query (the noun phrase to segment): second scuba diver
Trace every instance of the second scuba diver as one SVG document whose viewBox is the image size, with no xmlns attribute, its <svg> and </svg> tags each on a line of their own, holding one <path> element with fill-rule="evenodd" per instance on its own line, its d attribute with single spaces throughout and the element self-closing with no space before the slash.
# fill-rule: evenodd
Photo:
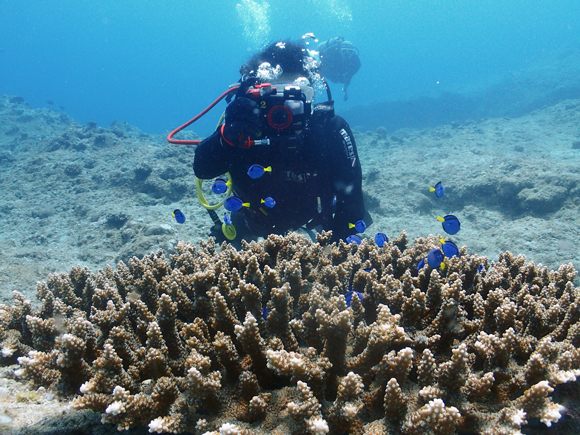
<svg viewBox="0 0 580 435">
<path fill-rule="evenodd" d="M 319 44 L 318 49 L 318 54 L 321 64 L 320 70 L 324 77 L 335 83 L 343 83 L 344 101 L 348 100 L 348 90 L 352 77 L 357 73 L 361 66 L 358 49 L 349 41 L 347 41 L 342 37 L 335 37 Z"/>
<path fill-rule="evenodd" d="M 242 76 L 238 92 L 225 111 L 225 121 L 216 131 L 197 146 L 193 166 L 196 177 L 200 179 L 212 179 L 228 172 L 230 179 L 221 182 L 232 186 L 232 193 L 224 202 L 225 208 L 231 211 L 231 221 L 236 230 L 232 243 L 239 246 L 241 239 L 249 240 L 300 228 L 332 230 L 334 242 L 364 230 L 365 224 L 370 225 L 370 217 L 365 209 L 362 190 L 362 173 L 355 140 L 350 127 L 344 119 L 335 115 L 332 100 L 315 105 L 313 83 L 317 78 L 316 63 L 300 43 L 281 41 L 270 45 L 266 49 L 250 58 L 240 69 Z M 226 240 L 221 225 L 213 225 L 212 234 L 219 242 Z"/>
</svg>

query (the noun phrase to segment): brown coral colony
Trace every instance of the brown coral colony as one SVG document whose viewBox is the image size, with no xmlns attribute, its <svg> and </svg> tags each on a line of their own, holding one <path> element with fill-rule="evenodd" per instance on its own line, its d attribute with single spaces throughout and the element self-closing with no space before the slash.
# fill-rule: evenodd
<svg viewBox="0 0 580 435">
<path fill-rule="evenodd" d="M 328 245 L 328 233 L 323 233 L 314 244 L 296 235 L 270 237 L 264 242 L 245 244 L 240 252 L 228 245 L 178 243 L 178 254 L 166 259 L 161 252 L 92 274 L 88 269 L 73 268 L 69 274 L 53 275 L 38 285 L 39 309 L 17 292 L 13 306 L 0 305 L 1 362 L 19 362 L 18 376 L 73 398 L 72 407 L 102 412 L 102 421 L 116 424 L 120 430 L 141 425 L 156 433 L 188 431 L 203 434 L 390 434 L 459 433 L 518 434 L 522 426 L 538 420 L 548 427 L 559 422 L 565 408 L 552 400 L 555 393 L 561 402 L 571 393 L 563 384 L 575 382 L 580 373 L 580 299 L 573 282 L 577 272 L 568 264 L 553 272 L 505 252 L 491 265 L 485 258 L 465 253 L 450 259 L 443 272 L 426 266 L 417 272 L 417 264 L 437 243 L 437 238 L 418 239 L 410 247 L 405 233 L 380 249 L 369 239 L 360 244 Z M 347 304 L 344 294 L 351 289 L 357 292 Z"/>
</svg>

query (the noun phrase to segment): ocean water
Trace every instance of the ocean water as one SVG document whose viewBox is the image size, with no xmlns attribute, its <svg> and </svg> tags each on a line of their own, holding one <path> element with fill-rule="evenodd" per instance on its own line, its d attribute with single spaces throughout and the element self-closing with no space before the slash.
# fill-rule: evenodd
<svg viewBox="0 0 580 435">
<path fill-rule="evenodd" d="M 116 120 L 125 121 L 151 134 L 172 129 L 193 117 L 239 78 L 238 68 L 247 57 L 271 41 L 282 38 L 296 39 L 311 31 L 322 41 L 335 36 L 343 36 L 359 47 L 362 66 L 352 83 L 348 102 L 343 102 L 339 85 L 332 85 L 339 112 L 352 115 L 354 127 L 364 130 L 385 124 L 390 127 L 413 125 L 421 113 L 405 111 L 394 125 L 388 123 L 390 116 L 355 116 L 371 104 L 435 97 L 445 93 L 464 93 L 524 69 L 553 62 L 552 55 L 580 44 L 580 3 L 576 0 L 364 0 L 296 0 L 291 2 L 276 0 L 164 1 L 140 0 L 110 1 L 62 0 L 51 2 L 36 0 L 5 0 L 0 2 L 0 94 L 20 95 L 34 107 L 51 107 L 64 111 L 80 122 L 96 121 L 103 127 Z M 191 128 L 203 135 L 210 133 L 219 115 L 218 109 Z"/>
<path fill-rule="evenodd" d="M 360 49 L 362 67 L 351 83 L 349 101 L 343 101 L 340 85 L 331 84 L 338 112 L 352 124 L 362 166 L 365 202 L 374 222 L 361 236 L 371 239 L 379 230 L 394 239 L 404 230 L 411 240 L 432 235 L 446 236 L 437 215 L 455 214 L 462 221 L 461 231 L 451 239 L 469 254 L 486 256 L 491 264 L 507 250 L 553 269 L 562 264 L 580 265 L 580 0 L 262 0 L 168 1 L 0 0 L 0 303 L 14 304 L 13 289 L 34 301 L 37 280 L 46 280 L 50 273 L 68 273 L 76 264 L 94 271 L 160 250 L 170 256 L 179 240 L 196 242 L 207 237 L 213 222 L 197 201 L 191 164 L 195 148 L 169 145 L 161 135 L 194 117 L 239 78 L 238 69 L 245 59 L 272 41 L 314 33 L 320 41 L 342 35 Z M 39 408 L 54 421 L 76 426 L 44 403 L 25 403 L 1 383 L 0 402 L 9 414 L 8 396 L 22 427 L 28 417 L 40 420 Z M 577 400 L 564 402 L 570 411 L 552 433 L 579 434 Z M 212 132 L 224 102 L 191 129 L 204 136 Z M 447 191 L 441 199 L 428 190 L 441 180 Z M 173 214 L 179 208 L 188 219 L 178 224 Z M 546 318 L 565 312 L 551 306 Z M 209 182 L 205 188 L 212 204 L 224 198 L 209 195 Z"/>
</svg>

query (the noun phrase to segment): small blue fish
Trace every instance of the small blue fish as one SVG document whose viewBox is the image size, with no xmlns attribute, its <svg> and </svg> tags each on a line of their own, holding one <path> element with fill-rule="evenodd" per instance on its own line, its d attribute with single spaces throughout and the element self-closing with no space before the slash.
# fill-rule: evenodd
<svg viewBox="0 0 580 435">
<path fill-rule="evenodd" d="M 437 218 L 438 222 L 442 222 L 442 226 L 445 232 L 451 235 L 456 234 L 460 229 L 460 223 L 457 217 L 453 215 L 447 215 L 443 217 L 439 216 Z"/>
<path fill-rule="evenodd" d="M 441 182 L 439 182 L 434 186 L 436 187 L 430 187 L 430 192 L 434 192 L 436 196 L 436 197 L 440 198 L 444 195 L 445 189 L 445 188 Z"/>
<path fill-rule="evenodd" d="M 221 194 L 226 192 L 229 185 L 230 186 L 231 185 L 231 181 L 222 179 L 217 178 L 213 183 L 211 188 L 214 194 Z"/>
<path fill-rule="evenodd" d="M 335 195 L 333 198 L 332 205 L 335 206 L 337 202 L 337 198 Z"/>
<path fill-rule="evenodd" d="M 455 243 L 451 241 L 445 241 L 443 238 L 439 240 L 442 244 L 441 248 L 443 252 L 447 257 L 451 258 L 455 256 L 460 256 L 459 253 L 459 249 Z"/>
<path fill-rule="evenodd" d="M 267 198 L 261 200 L 261 204 L 262 202 L 266 207 L 271 208 L 272 208 L 276 205 L 276 201 L 271 197 L 267 197 Z"/>
<path fill-rule="evenodd" d="M 480 274 L 485 271 L 485 269 L 484 264 L 481 264 L 478 268 L 478 273 L 480 273 Z"/>
<path fill-rule="evenodd" d="M 173 218 L 174 216 L 176 220 L 179 224 L 183 224 L 185 222 L 186 218 L 184 214 L 178 209 L 176 209 L 172 214 Z"/>
<path fill-rule="evenodd" d="M 356 221 L 356 223 L 349 223 L 349 229 L 355 228 L 355 229 L 358 233 L 362 233 L 364 232 L 366 228 L 366 224 L 364 220 L 361 219 L 361 220 Z"/>
<path fill-rule="evenodd" d="M 232 224 L 231 216 L 226 213 L 224 213 L 224 215 L 223 219 L 225 224 L 229 226 L 229 225 L 233 225 Z"/>
<path fill-rule="evenodd" d="M 236 212 L 242 209 L 242 207 L 250 207 L 250 203 L 244 203 L 239 197 L 235 196 L 229 196 L 224 200 L 223 204 L 226 210 L 233 212 Z"/>
<path fill-rule="evenodd" d="M 344 295 L 347 306 L 350 307 L 352 302 L 353 295 L 356 294 L 361 302 L 362 302 L 364 298 L 363 294 L 357 291 L 350 290 Z"/>
<path fill-rule="evenodd" d="M 267 320 L 268 315 L 270 311 L 267 307 L 264 307 L 262 311 L 262 316 L 264 320 Z"/>
<path fill-rule="evenodd" d="M 385 243 L 389 243 L 389 239 L 388 238 L 384 233 L 380 232 L 375 235 L 374 239 L 377 246 L 381 248 L 383 247 Z"/>
<path fill-rule="evenodd" d="M 419 270 L 423 268 L 425 264 L 425 260 L 427 259 L 423 258 L 419 263 L 417 267 L 417 270 Z"/>
<path fill-rule="evenodd" d="M 435 269 L 441 266 L 442 269 L 446 268 L 445 267 L 445 263 L 443 263 L 444 256 L 440 249 L 434 249 L 429 252 L 429 253 L 427 257 L 427 262 L 430 267 L 434 269 Z"/>
<path fill-rule="evenodd" d="M 247 173 L 252 179 L 256 179 L 261 177 L 265 172 L 271 172 L 272 170 L 271 166 L 269 166 L 265 168 L 263 166 L 256 164 L 252 164 L 254 165 L 251 165 L 247 172 Z"/>
<path fill-rule="evenodd" d="M 349 235 L 346 239 L 347 244 L 354 243 L 355 243 L 358 245 L 360 245 L 362 241 L 360 237 L 356 235 Z"/>
</svg>

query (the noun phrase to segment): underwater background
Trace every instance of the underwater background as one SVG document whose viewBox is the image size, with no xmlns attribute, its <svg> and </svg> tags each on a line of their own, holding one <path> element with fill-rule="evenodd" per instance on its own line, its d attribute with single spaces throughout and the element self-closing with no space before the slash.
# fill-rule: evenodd
<svg viewBox="0 0 580 435">
<path fill-rule="evenodd" d="M 333 86 L 337 107 L 355 128 L 368 129 L 383 125 L 390 127 L 431 125 L 452 120 L 449 116 L 431 114 L 426 125 L 425 113 L 458 103 L 453 116 L 460 117 L 475 110 L 469 96 L 526 69 L 553 66 L 554 55 L 580 49 L 580 2 L 573 0 L 413 0 L 409 1 L 297 0 L 286 2 L 279 0 L 223 0 L 212 2 L 174 0 L 165 2 L 149 0 L 106 1 L 61 0 L 56 2 L 7 0 L 0 2 L 0 93 L 21 96 L 34 107 L 49 107 L 47 100 L 66 108 L 66 113 L 82 124 L 92 120 L 105 127 L 115 120 L 127 122 L 148 133 L 159 133 L 173 128 L 197 114 L 239 78 L 238 68 L 246 58 L 272 40 L 283 38 L 299 39 L 306 32 L 313 32 L 320 41 L 342 35 L 360 50 L 362 67 L 351 83 L 349 102 L 343 103 L 338 85 Z M 204 135 L 211 131 L 219 114 L 203 118 L 193 129 Z M 415 102 L 412 108 L 385 105 L 396 101 Z M 506 103 L 500 96 L 489 104 L 505 109 Z M 352 108 L 382 102 L 365 112 Z M 443 101 L 427 99 L 443 96 Z M 393 114 L 397 119 L 386 125 Z"/>
<path fill-rule="evenodd" d="M 96 3 L 66 0 L 57 2 L 3 1 L 0 17 L 0 190 L 0 237 L 5 247 L 0 264 L 0 300 L 9 300 L 13 289 L 33 293 L 35 282 L 53 272 L 65 272 L 74 264 L 96 269 L 162 248 L 172 254 L 176 241 L 206 238 L 212 221 L 197 201 L 191 164 L 195 148 L 167 144 L 166 134 L 202 111 L 239 78 L 239 65 L 271 41 L 313 33 L 321 41 L 342 35 L 359 49 L 362 66 L 351 82 L 348 101 L 343 101 L 341 85 L 330 83 L 338 111 L 353 127 L 362 163 L 365 203 L 375 222 L 363 236 L 384 232 L 390 237 L 407 230 L 410 239 L 443 232 L 435 217 L 456 214 L 464 225 L 453 241 L 493 260 L 500 251 L 510 250 L 553 268 L 567 262 L 580 263 L 580 211 L 580 3 L 576 1 L 406 1 L 300 0 L 292 2 L 257 0 L 206 2 L 107 1 Z M 193 138 L 210 134 L 226 102 L 221 103 L 184 133 Z M 447 189 L 444 198 L 436 198 L 428 189 L 441 180 Z M 182 226 L 171 215 L 176 209 L 184 211 L 187 221 Z M 207 192 L 209 203 L 222 200 Z"/>
<path fill-rule="evenodd" d="M 192 168 L 194 148 L 167 144 L 167 133 L 199 113 L 239 79 L 238 68 L 248 57 L 275 39 L 298 39 L 310 31 L 321 41 L 342 35 L 359 49 L 362 66 L 351 82 L 348 101 L 343 101 L 340 85 L 331 83 L 337 111 L 352 126 L 362 164 L 365 202 L 374 222 L 361 236 L 371 238 L 380 231 L 395 239 L 405 230 L 410 240 L 431 235 L 447 238 L 437 217 L 452 214 L 461 219 L 461 231 L 451 239 L 470 254 L 486 255 L 492 264 L 504 250 L 555 269 L 564 263 L 580 264 L 580 8 L 579 0 L 459 0 L 363 1 L 345 0 L 137 1 L 115 2 L 0 0 L 0 304 L 12 304 L 15 289 L 34 302 L 37 281 L 46 280 L 50 273 L 67 273 L 77 264 L 94 272 L 162 249 L 168 257 L 180 240 L 195 242 L 207 237 L 212 221 L 197 200 Z M 67 402 L 20 399 L 13 403 L 20 385 L 4 387 L 10 375 L 7 368 L 0 375 L 0 434 L 4 428 L 2 408 L 14 410 L 14 429 L 37 423 L 48 414 L 58 421 Z M 204 137 L 212 131 L 226 103 L 222 103 L 188 130 L 186 138 Z M 439 199 L 428 189 L 440 181 L 446 186 L 445 195 Z M 98 424 L 93 433 L 117 433 L 115 427 Z M 204 189 L 210 204 L 224 199 L 212 195 L 206 182 Z M 176 208 L 187 218 L 182 225 L 171 215 Z"/>
<path fill-rule="evenodd" d="M 365 203 L 375 223 L 362 235 L 368 238 L 381 231 L 393 238 L 405 230 L 411 239 L 444 232 L 436 216 L 458 215 L 463 229 L 452 241 L 492 260 L 502 251 L 526 254 L 529 260 L 556 268 L 563 263 L 580 263 L 580 32 L 580 3 L 576 1 L 368 1 L 336 0 L 184 2 L 126 1 L 93 3 L 68 0 L 50 3 L 39 1 L 3 1 L 0 22 L 0 237 L 5 248 L 0 263 L 0 300 L 10 301 L 14 288 L 33 295 L 36 281 L 77 264 L 96 270 L 161 248 L 169 255 L 178 240 L 197 241 L 208 236 L 212 221 L 197 201 L 192 170 L 194 147 L 167 144 L 166 134 L 199 113 L 239 79 L 239 65 L 271 41 L 313 33 L 321 41 L 342 35 L 359 49 L 362 66 L 351 82 L 348 101 L 343 101 L 340 84 L 330 83 L 338 111 L 353 127 L 362 164 Z M 184 133 L 192 138 L 210 134 L 225 105 L 224 101 Z M 428 189 L 440 181 L 447 187 L 445 197 L 437 198 Z M 171 215 L 178 208 L 187 218 L 182 226 Z M 205 188 L 210 204 L 223 200 L 211 193 L 206 182 Z"/>
</svg>

